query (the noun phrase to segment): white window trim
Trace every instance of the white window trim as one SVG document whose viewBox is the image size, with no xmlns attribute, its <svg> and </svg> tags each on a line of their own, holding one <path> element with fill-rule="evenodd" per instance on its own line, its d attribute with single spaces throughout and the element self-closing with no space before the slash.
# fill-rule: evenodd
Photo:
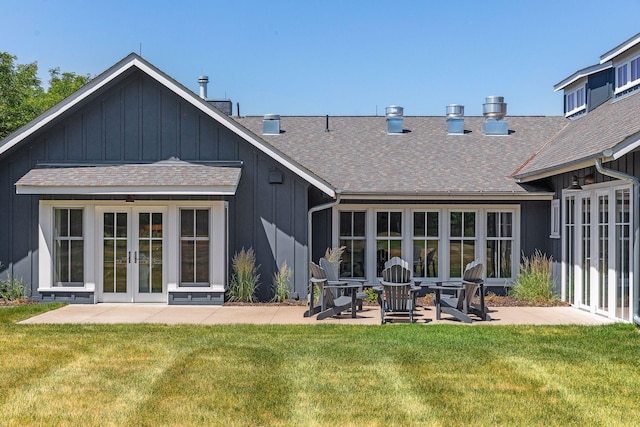
<svg viewBox="0 0 640 427">
<path fill-rule="evenodd" d="M 560 206 L 560 199 L 555 199 L 551 201 L 551 208 L 550 227 L 551 233 L 549 237 L 555 239 L 559 239 L 561 236 L 561 229 Z"/>
<path fill-rule="evenodd" d="M 636 55 L 630 57 L 624 61 L 616 65 L 615 70 L 615 87 L 614 94 L 618 93 L 623 92 L 640 83 L 640 68 L 638 72 L 639 77 L 635 80 L 632 80 L 631 71 L 631 62 L 639 58 L 640 58 L 640 55 Z M 627 66 L 627 70 L 628 82 L 624 85 L 618 88 L 618 69 L 626 65 Z"/>
<path fill-rule="evenodd" d="M 412 209 L 409 213 L 411 222 L 409 225 L 409 237 L 411 240 L 411 253 L 413 257 L 413 240 L 419 240 L 424 241 L 429 240 L 438 241 L 438 249 L 442 248 L 443 223 L 442 216 L 442 210 L 435 208 L 426 208 L 424 209 Z M 427 213 L 438 213 L 439 222 L 438 233 L 437 237 L 427 235 Z M 425 236 L 415 236 L 413 232 L 414 230 L 414 213 L 425 213 Z M 439 281 L 441 276 L 431 277 L 419 276 L 425 281 Z M 440 258 L 443 254 L 438 253 L 438 263 L 436 266 L 436 270 L 439 275 L 441 271 L 440 266 Z"/>
<path fill-rule="evenodd" d="M 39 255 L 38 292 L 94 292 L 98 298 L 99 262 L 98 256 L 99 232 L 96 219 L 97 212 L 106 208 L 130 208 L 130 204 L 123 201 L 86 201 L 40 200 L 39 205 L 39 214 L 38 251 Z M 166 273 L 167 294 L 173 291 L 214 292 L 223 292 L 227 286 L 226 272 L 227 254 L 227 201 L 135 201 L 136 207 L 161 207 L 167 209 L 167 259 L 169 260 Z M 179 264 L 179 209 L 210 209 L 210 287 L 180 287 Z M 84 256 L 85 270 L 83 286 L 54 286 L 54 229 L 54 208 L 83 208 L 84 212 L 83 232 L 85 240 L 85 252 Z"/>
<path fill-rule="evenodd" d="M 369 205 L 355 204 L 341 204 L 332 208 L 332 246 L 337 246 L 339 242 L 339 211 L 366 211 L 366 217 L 366 266 L 365 277 L 367 284 L 378 284 L 380 278 L 375 276 L 375 250 L 376 246 L 375 225 L 375 212 L 380 211 L 403 211 L 403 243 L 402 250 L 406 260 L 411 264 L 413 256 L 413 235 L 412 231 L 413 221 L 412 217 L 414 211 L 438 211 L 440 216 L 440 253 L 438 259 L 438 278 L 428 278 L 423 282 L 449 280 L 448 238 L 449 216 L 449 211 L 476 211 L 476 258 L 486 266 L 486 257 L 484 249 L 486 245 L 486 212 L 513 212 L 513 219 L 512 278 L 489 278 L 484 283 L 489 286 L 503 286 L 505 281 L 509 282 L 516 279 L 519 272 L 521 213 L 520 205 L 512 204 L 498 204 L 492 205 L 484 204 L 462 205 L 393 205 L 373 204 Z"/>
<path fill-rule="evenodd" d="M 484 209 L 482 212 L 483 218 L 481 222 L 482 229 L 481 234 L 483 241 L 483 247 L 481 248 L 484 256 L 487 249 L 487 241 L 499 241 L 501 242 L 512 241 L 512 248 L 516 248 L 516 232 L 519 231 L 519 216 L 517 225 L 518 229 L 516 231 L 516 214 L 513 210 L 509 209 L 498 208 L 494 209 L 489 207 Z M 512 234 L 509 238 L 504 236 L 489 238 L 487 236 L 487 224 L 486 217 L 488 212 L 495 213 L 512 213 Z M 493 279 L 494 280 L 515 280 L 518 274 L 513 272 L 519 264 L 520 257 L 519 240 L 518 241 L 518 251 L 512 250 L 511 259 L 512 278 L 506 278 L 502 277 Z M 487 268 L 487 264 L 485 260 L 485 269 Z M 519 232 L 518 234 L 518 240 L 519 238 Z"/>
<path fill-rule="evenodd" d="M 489 207 L 482 209 L 466 207 L 456 208 L 452 207 L 447 209 L 443 209 L 444 214 L 443 221 L 445 225 L 445 233 L 443 236 L 443 243 L 446 245 L 447 251 L 441 251 L 446 252 L 447 264 L 444 265 L 450 266 L 449 248 L 451 240 L 468 241 L 474 241 L 474 261 L 482 257 L 485 268 L 484 274 L 486 277 L 486 259 L 484 251 L 480 249 L 481 245 L 486 245 L 486 218 L 485 214 Z M 475 213 L 475 232 L 473 237 L 467 237 L 463 235 L 459 236 L 451 236 L 451 212 L 462 212 L 464 221 L 464 213 Z M 463 277 L 451 276 L 449 269 L 446 280 L 456 279 L 460 279 Z M 464 226 L 462 232 L 464 235 Z"/>
<path fill-rule="evenodd" d="M 564 117 L 567 117 L 577 113 L 586 109 L 587 102 L 586 97 L 587 95 L 586 84 L 582 84 L 574 89 L 566 92 L 565 95 L 565 103 L 568 104 L 566 100 L 573 95 L 575 100 L 576 106 L 571 110 L 567 110 Z M 580 89 L 584 90 L 584 101 L 581 105 L 577 105 L 577 93 Z"/>
</svg>

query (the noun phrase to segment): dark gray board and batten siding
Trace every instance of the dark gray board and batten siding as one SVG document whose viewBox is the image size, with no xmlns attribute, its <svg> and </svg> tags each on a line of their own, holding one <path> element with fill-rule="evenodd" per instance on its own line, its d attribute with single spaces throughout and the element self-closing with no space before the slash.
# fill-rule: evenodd
<svg viewBox="0 0 640 427">
<path fill-rule="evenodd" d="M 272 297 L 271 283 L 274 273 L 284 260 L 294 271 L 292 289 L 306 296 L 306 219 L 309 184 L 220 124 L 142 72 L 136 71 L 123 75 L 50 125 L 45 127 L 0 157 L 0 261 L 3 265 L 1 275 L 11 275 L 30 285 L 34 297 L 38 299 L 38 208 L 39 196 L 16 195 L 14 183 L 39 163 L 148 162 L 164 160 L 174 156 L 186 161 L 243 161 L 242 174 L 236 195 L 223 198 L 229 202 L 228 255 L 227 271 L 230 275 L 233 254 L 243 248 L 254 247 L 261 277 L 258 297 L 263 300 Z M 283 172 L 283 184 L 269 184 L 269 173 L 272 169 Z"/>
</svg>

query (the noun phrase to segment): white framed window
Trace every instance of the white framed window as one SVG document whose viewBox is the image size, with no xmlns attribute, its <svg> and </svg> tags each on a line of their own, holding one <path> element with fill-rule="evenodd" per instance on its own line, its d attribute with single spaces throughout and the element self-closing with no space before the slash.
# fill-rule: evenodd
<svg viewBox="0 0 640 427">
<path fill-rule="evenodd" d="M 555 199 L 551 201 L 551 215 L 550 222 L 551 220 L 550 227 L 551 233 L 549 237 L 552 238 L 560 238 L 560 222 L 561 224 L 560 217 L 560 199 Z"/>
<path fill-rule="evenodd" d="M 83 220 L 84 212 L 82 208 L 54 208 L 54 246 L 53 254 L 54 262 L 54 286 L 84 286 L 84 222 Z"/>
<path fill-rule="evenodd" d="M 413 277 L 438 278 L 438 263 L 440 247 L 440 211 L 436 210 L 428 210 L 424 211 L 413 211 Z"/>
<path fill-rule="evenodd" d="M 513 213 L 509 211 L 488 211 L 486 215 L 486 276 L 489 278 L 512 278 L 512 265 L 514 257 L 513 249 L 514 245 L 513 218 Z"/>
<path fill-rule="evenodd" d="M 566 93 L 565 96 L 566 109 L 565 114 L 567 116 L 574 114 L 586 108 L 586 85 L 583 85 L 575 89 Z"/>
<path fill-rule="evenodd" d="M 620 64 L 616 68 L 616 82 L 615 86 L 616 88 L 615 92 L 617 93 L 628 89 L 640 83 L 640 56 L 636 56 Z"/>
<path fill-rule="evenodd" d="M 453 278 L 461 278 L 466 265 L 476 259 L 477 223 L 476 224 L 477 213 L 474 211 L 458 210 L 449 211 L 448 244 L 449 242 L 449 276 Z"/>
<path fill-rule="evenodd" d="M 398 257 L 403 258 L 403 211 L 377 211 L 375 216 L 376 236 L 376 276 L 380 277 L 384 268 L 384 264 L 390 259 L 394 257 Z"/>
<path fill-rule="evenodd" d="M 518 257 L 520 250 L 520 206 L 515 204 L 493 205 L 466 205 L 432 204 L 426 205 L 404 204 L 392 205 L 376 204 L 366 205 L 344 203 L 333 209 L 333 237 L 332 246 L 347 246 L 341 269 L 344 278 L 350 270 L 361 272 L 354 277 L 365 277 L 370 284 L 376 284 L 386 260 L 394 256 L 399 256 L 412 265 L 413 276 L 424 283 L 459 279 L 467 263 L 477 259 L 485 265 L 492 263 L 491 273 L 486 278 L 486 284 L 502 284 L 516 280 L 519 268 Z M 359 249 L 353 252 L 363 256 L 356 262 L 352 262 L 352 255 L 348 253 L 351 244 Z M 361 217 L 361 227 L 353 227 L 356 212 Z M 349 237 L 348 233 L 353 233 L 353 238 Z"/>
<path fill-rule="evenodd" d="M 209 286 L 210 258 L 210 213 L 209 209 L 190 209 L 180 208 L 180 286 Z"/>
<path fill-rule="evenodd" d="M 345 247 L 340 268 L 340 277 L 351 277 L 364 278 L 366 269 L 366 259 L 365 255 L 366 245 L 366 211 L 341 211 L 339 215 L 339 246 Z"/>
</svg>

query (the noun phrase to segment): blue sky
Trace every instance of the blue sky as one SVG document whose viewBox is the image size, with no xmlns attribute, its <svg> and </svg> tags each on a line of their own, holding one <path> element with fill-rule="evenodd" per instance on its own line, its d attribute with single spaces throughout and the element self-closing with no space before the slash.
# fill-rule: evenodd
<svg viewBox="0 0 640 427">
<path fill-rule="evenodd" d="M 376 1 L 304 1 L 217 1 L 152 1 L 0 0 L 0 50 L 16 55 L 19 63 L 38 61 L 41 78 L 46 81 L 49 67 L 84 74 L 97 75 L 133 51 L 143 57 L 192 90 L 198 91 L 197 76 L 203 74 L 209 75 L 209 98 L 229 98 L 240 105 L 243 116 L 276 113 L 284 115 L 383 115 L 385 105 L 403 105 L 406 115 L 444 115 L 447 103 L 463 104 L 467 115 L 481 115 L 485 95 L 504 95 L 509 115 L 562 115 L 562 94 L 553 92 L 553 85 L 577 70 L 598 62 L 600 55 L 639 32 L 640 0 L 618 0 L 614 3 L 588 0 L 572 1 L 489 1 Z"/>
</svg>

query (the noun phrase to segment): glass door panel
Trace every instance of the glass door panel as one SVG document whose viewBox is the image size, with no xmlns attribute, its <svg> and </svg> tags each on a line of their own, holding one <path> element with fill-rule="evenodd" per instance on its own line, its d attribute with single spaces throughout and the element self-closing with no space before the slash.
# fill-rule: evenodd
<svg viewBox="0 0 640 427">
<path fill-rule="evenodd" d="M 576 304 L 575 297 L 575 231 L 575 196 L 565 198 L 565 207 L 564 211 L 565 219 L 564 223 L 565 231 L 564 261 L 564 300 L 572 304 Z"/>
<path fill-rule="evenodd" d="M 581 292 L 580 305 L 586 308 L 591 305 L 590 285 L 591 277 L 591 200 L 588 196 L 581 199 L 581 210 L 582 228 L 581 263 L 580 263 L 582 271 L 581 280 Z"/>
<path fill-rule="evenodd" d="M 128 231 L 126 226 L 128 214 L 125 212 L 105 212 L 103 218 L 103 281 L 103 292 L 106 294 L 127 294 L 127 280 L 129 260 L 127 247 Z"/>
<path fill-rule="evenodd" d="M 609 274 L 609 200 L 608 195 L 598 195 L 598 222 L 597 229 L 598 235 L 597 244 L 598 264 L 597 268 L 598 274 L 598 289 L 597 308 L 599 311 L 608 312 L 609 288 L 609 282 L 608 278 Z"/>
<path fill-rule="evenodd" d="M 620 319 L 631 320 L 630 309 L 630 273 L 632 246 L 630 235 L 631 226 L 630 205 L 630 189 L 621 189 L 615 191 L 615 263 L 616 269 L 615 292 L 615 317 Z"/>
<path fill-rule="evenodd" d="M 138 212 L 138 219 L 137 263 L 138 273 L 138 294 L 150 294 L 163 292 L 163 214 L 155 212 Z"/>
</svg>

